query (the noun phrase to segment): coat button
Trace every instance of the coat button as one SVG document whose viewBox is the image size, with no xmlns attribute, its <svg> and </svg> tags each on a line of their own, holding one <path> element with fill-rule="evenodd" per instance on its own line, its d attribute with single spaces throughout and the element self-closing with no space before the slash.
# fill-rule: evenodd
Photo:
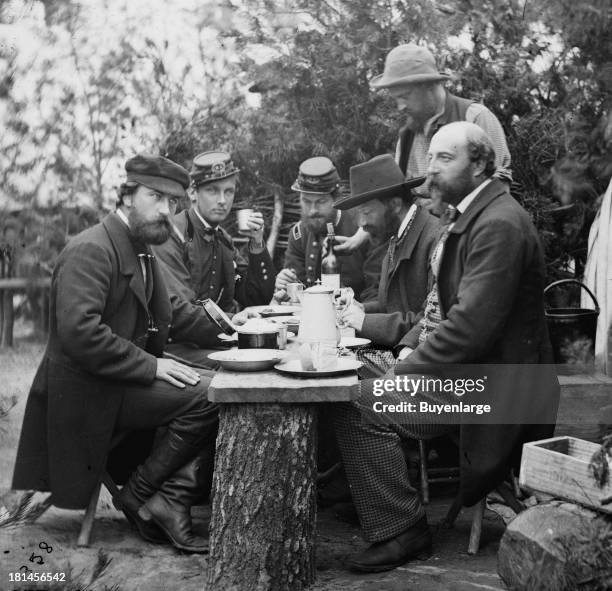
<svg viewBox="0 0 612 591">
<path fill-rule="evenodd" d="M 259 264 L 261 264 L 261 267 L 265 267 L 265 262 L 263 261 Z"/>
<path fill-rule="evenodd" d="M 268 276 L 267 275 L 263 275 L 263 279 L 266 280 L 268 279 Z"/>
<path fill-rule="evenodd" d="M 315 241 L 313 241 L 312 246 L 315 247 L 319 244 Z"/>
<path fill-rule="evenodd" d="M 314 259 L 315 257 L 315 255 L 311 253 L 310 255 L 309 255 L 311 259 Z"/>
<path fill-rule="evenodd" d="M 308 271 L 312 271 L 313 269 L 313 267 L 312 266 L 308 266 L 307 269 Z"/>
</svg>

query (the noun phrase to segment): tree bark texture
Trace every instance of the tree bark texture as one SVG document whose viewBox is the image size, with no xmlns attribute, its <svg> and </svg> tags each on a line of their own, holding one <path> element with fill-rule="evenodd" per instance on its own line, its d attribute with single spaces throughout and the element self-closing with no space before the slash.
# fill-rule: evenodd
<svg viewBox="0 0 612 591">
<path fill-rule="evenodd" d="M 217 442 L 210 544 L 208 588 L 218 591 L 288 591 L 305 589 L 315 581 L 315 543 L 316 509 L 315 483 L 316 469 L 316 405 L 278 404 L 221 404 Z M 257 379 L 250 376 L 245 375 L 245 379 Z"/>
</svg>

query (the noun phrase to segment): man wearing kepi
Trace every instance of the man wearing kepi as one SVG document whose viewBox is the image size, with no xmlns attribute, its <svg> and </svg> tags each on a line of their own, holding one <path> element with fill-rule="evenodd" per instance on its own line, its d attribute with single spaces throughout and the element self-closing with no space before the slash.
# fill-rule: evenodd
<svg viewBox="0 0 612 591">
<path fill-rule="evenodd" d="M 387 89 L 391 97 L 396 101 L 398 110 L 405 116 L 405 124 L 400 130 L 396 151 L 396 160 L 407 179 L 424 175 L 427 169 L 427 157 L 429 145 L 432 137 L 441 126 L 454 121 L 466 121 L 476 123 L 487 133 L 493 144 L 496 154 L 496 168 L 495 177 L 509 184 L 512 179 L 510 168 L 510 156 L 504 132 L 500 123 L 493 113 L 483 104 L 456 96 L 445 90 L 444 84 L 451 76 L 438 71 L 432 54 L 427 48 L 411 44 L 403 44 L 390 51 L 386 58 L 384 72 L 371 80 L 371 86 L 375 89 Z M 426 196 L 427 185 L 423 185 L 417 192 Z"/>
<path fill-rule="evenodd" d="M 398 380 L 421 376 L 424 366 L 439 372 L 462 370 L 457 364 L 480 364 L 483 372 L 493 371 L 493 364 L 513 364 L 514 377 L 485 390 L 491 408 L 513 409 L 514 424 L 477 424 L 450 416 L 442 418 L 433 413 L 388 413 L 382 421 L 374 409 L 375 393 L 380 394 L 380 380 L 363 380 L 359 400 L 334 410 L 337 435 L 354 500 L 366 538 L 373 544 L 348 562 L 354 570 L 369 572 L 391 569 L 430 550 L 432 541 L 425 512 L 408 478 L 408 472 L 401 447 L 401 438 L 431 438 L 457 428 L 448 423 L 460 422 L 460 501 L 469 507 L 502 482 L 511 467 L 516 466 L 523 442 L 551 436 L 553 424 L 532 424 L 554 422 L 559 393 L 558 381 L 551 366 L 552 354 L 545 323 L 543 297 L 545 271 L 541 245 L 529 216 L 509 194 L 506 184 L 494 178 L 495 160 L 492 142 L 481 128 L 468 122 L 454 122 L 440 129 L 431 140 L 427 177 L 434 210 L 441 215 L 445 228 L 432 255 L 433 286 L 426 301 L 423 317 L 402 340 L 404 360 L 384 377 Z M 386 403 L 414 402 L 418 410 L 422 402 L 453 403 L 462 392 L 409 392 L 397 387 L 384 394 Z M 498 422 L 509 421 L 505 414 Z"/>
<path fill-rule="evenodd" d="M 207 490 L 199 475 L 208 475 L 217 431 L 218 409 L 206 399 L 209 378 L 178 362 L 161 357 L 169 333 L 179 336 L 186 325 L 181 317 L 174 317 L 166 287 L 150 245 L 165 242 L 171 233 L 170 213 L 190 182 L 186 169 L 162 157 L 140 154 L 126 162 L 127 180 L 120 188 L 119 207 L 100 223 L 74 237 L 59 256 L 52 278 L 49 341 L 28 398 L 15 469 L 13 488 L 51 491 L 55 506 L 74 509 L 85 508 L 106 464 L 113 433 L 128 434 L 122 449 L 107 466 L 112 475 L 128 472 L 141 461 L 121 491 L 120 507 L 146 540 L 157 543 L 169 541 L 177 548 L 193 552 L 207 551 L 207 539 L 192 534 L 190 507 Z M 143 441 L 143 432 L 165 427 L 157 434 L 155 447 L 151 450 L 151 437 Z M 129 458 L 136 448 L 142 452 L 132 465 Z"/>
<path fill-rule="evenodd" d="M 161 262 L 175 314 L 190 323 L 189 329 L 178 339 L 174 338 L 166 350 L 190 361 L 206 364 L 206 352 L 200 349 L 209 349 L 218 345 L 217 332 L 205 312 L 196 302 L 209 298 L 216 302 L 226 313 L 238 312 L 237 303 L 243 306 L 268 304 L 273 297 L 275 272 L 274 266 L 263 239 L 264 221 L 261 212 L 252 212 L 247 223 L 249 229 L 240 232 L 249 237 L 247 260 L 239 254 L 229 235 L 220 225 L 228 216 L 234 201 L 239 170 L 226 152 L 215 151 L 201 153 L 194 158 L 190 175 L 194 194 L 192 207 L 173 217 L 174 230 L 168 241 L 155 247 L 155 254 Z"/>
<path fill-rule="evenodd" d="M 327 223 L 334 223 L 336 237 L 353 236 L 359 228 L 352 212 L 342 213 L 334 209 L 334 201 L 340 196 L 340 177 L 332 161 L 325 157 L 313 157 L 300 164 L 298 177 L 291 188 L 300 194 L 301 220 L 291 228 L 283 268 L 276 277 L 275 290 L 285 290 L 289 283 L 300 282 L 308 286 L 313 285 L 320 276 L 321 268 L 321 254 L 327 231 Z M 377 261 L 369 257 L 373 248 L 367 240 L 349 254 L 338 256 L 341 286 L 352 288 L 357 297 L 370 293 L 374 296 L 380 270 L 380 257 Z"/>
<path fill-rule="evenodd" d="M 439 223 L 437 218 L 415 203 L 411 189 L 419 186 L 425 181 L 424 177 L 406 180 L 391 155 L 382 155 L 350 168 L 351 195 L 337 201 L 334 207 L 340 210 L 352 208 L 357 215 L 359 225 L 369 233 L 376 248 L 384 253 L 377 299 L 363 304 L 355 300 L 343 313 L 342 319 L 344 324 L 355 329 L 359 336 L 371 339 L 373 349 L 359 349 L 358 356 L 368 369 L 378 375 L 385 372 L 394 361 L 392 350 L 412 327 L 416 320 L 431 286 L 429 267 L 429 260 L 439 232 Z"/>
</svg>

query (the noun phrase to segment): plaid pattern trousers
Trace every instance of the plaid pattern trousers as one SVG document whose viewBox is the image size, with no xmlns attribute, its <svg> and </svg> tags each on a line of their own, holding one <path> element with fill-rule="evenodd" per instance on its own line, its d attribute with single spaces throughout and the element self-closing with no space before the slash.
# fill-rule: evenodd
<svg viewBox="0 0 612 591">
<path fill-rule="evenodd" d="M 360 382 L 361 394 L 355 402 L 333 405 L 334 420 L 337 437 L 355 505 L 365 537 L 370 542 L 382 541 L 393 537 L 411 527 L 425 514 L 418 493 L 409 480 L 407 463 L 402 449 L 401 440 L 405 438 L 420 439 L 429 439 L 455 431 L 459 427 L 444 422 L 433 414 L 421 415 L 417 413 L 379 413 L 374 410 L 374 402 L 393 405 L 407 401 L 414 402 L 427 401 L 439 403 L 457 402 L 453 394 L 435 393 L 417 393 L 414 397 L 403 391 L 386 392 L 380 397 L 371 395 L 373 379 Z"/>
</svg>

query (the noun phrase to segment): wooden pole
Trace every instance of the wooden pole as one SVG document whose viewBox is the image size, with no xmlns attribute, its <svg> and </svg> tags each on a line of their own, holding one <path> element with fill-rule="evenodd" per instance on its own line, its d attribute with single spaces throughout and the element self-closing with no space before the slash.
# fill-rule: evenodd
<svg viewBox="0 0 612 591">
<path fill-rule="evenodd" d="M 240 590 L 259 591 L 288 591 L 306 589 L 315 580 L 315 531 L 316 509 L 315 487 L 316 465 L 316 409 L 314 405 L 298 404 L 221 404 L 215 469 L 208 580 L 208 588 L 218 591 Z"/>
<path fill-rule="evenodd" d="M 2 338 L 0 342 L 0 346 L 7 347 L 13 347 L 14 310 L 13 307 L 13 292 L 9 290 L 4 290 L 2 293 L 3 323 Z"/>
</svg>

